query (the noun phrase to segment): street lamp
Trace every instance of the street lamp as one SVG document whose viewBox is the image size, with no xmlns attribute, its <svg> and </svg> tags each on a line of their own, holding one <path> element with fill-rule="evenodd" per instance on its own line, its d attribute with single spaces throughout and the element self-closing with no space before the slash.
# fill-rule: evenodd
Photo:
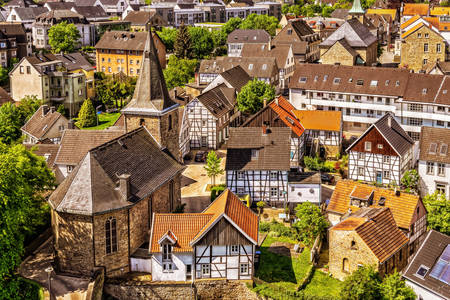
<svg viewBox="0 0 450 300">
<path fill-rule="evenodd" d="M 53 268 L 54 267 L 50 266 L 49 267 L 45 269 L 45 271 L 48 275 L 48 282 L 49 298 L 50 300 L 52 299 L 51 292 L 51 273 L 53 272 Z"/>
</svg>

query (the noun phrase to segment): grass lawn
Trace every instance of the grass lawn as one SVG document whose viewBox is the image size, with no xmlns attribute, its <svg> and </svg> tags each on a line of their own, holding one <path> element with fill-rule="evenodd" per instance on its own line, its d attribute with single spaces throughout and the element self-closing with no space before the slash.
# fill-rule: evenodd
<svg viewBox="0 0 450 300">
<path fill-rule="evenodd" d="M 120 116 L 120 113 L 116 112 L 118 113 L 103 113 L 99 115 L 98 114 L 99 120 L 99 124 L 98 126 L 82 128 L 82 129 L 89 130 L 102 130 L 107 128 L 113 125 L 117 120 Z"/>
<path fill-rule="evenodd" d="M 310 282 L 304 290 L 305 293 L 316 296 L 329 296 L 338 297 L 341 285 L 341 281 L 337 279 L 331 277 L 325 273 L 316 269 L 315 272 Z"/>
</svg>

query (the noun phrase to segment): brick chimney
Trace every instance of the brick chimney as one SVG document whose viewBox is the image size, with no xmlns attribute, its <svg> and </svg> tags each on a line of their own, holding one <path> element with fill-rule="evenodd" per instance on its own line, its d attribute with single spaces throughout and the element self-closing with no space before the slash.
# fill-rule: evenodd
<svg viewBox="0 0 450 300">
<path fill-rule="evenodd" d="M 48 105 L 43 105 L 42 108 L 42 116 L 45 117 L 49 110 L 49 109 Z"/>
<path fill-rule="evenodd" d="M 123 174 L 118 176 L 119 180 L 119 189 L 125 200 L 128 200 L 130 196 L 130 185 L 129 180 L 131 175 L 129 174 Z"/>
</svg>

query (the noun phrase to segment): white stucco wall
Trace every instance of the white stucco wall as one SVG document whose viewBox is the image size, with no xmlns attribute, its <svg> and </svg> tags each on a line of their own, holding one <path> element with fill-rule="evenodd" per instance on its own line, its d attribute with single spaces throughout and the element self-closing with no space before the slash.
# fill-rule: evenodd
<svg viewBox="0 0 450 300">
<path fill-rule="evenodd" d="M 416 299 L 431 300 L 445 300 L 445 298 L 439 296 L 433 293 L 432 293 L 428 290 L 407 279 L 405 281 L 406 285 L 410 286 L 414 291 L 416 295 Z"/>
<path fill-rule="evenodd" d="M 162 254 L 160 253 L 154 254 L 152 257 L 152 280 L 157 281 L 186 281 L 186 265 L 190 264 L 193 265 L 193 257 L 192 253 L 178 253 L 174 252 L 172 255 L 172 263 L 173 267 L 171 272 L 163 272 L 162 259 Z"/>
<path fill-rule="evenodd" d="M 420 160 L 418 166 L 418 170 L 421 181 L 421 195 L 424 196 L 428 194 L 434 193 L 436 189 L 436 182 L 446 184 L 446 196 L 449 200 L 450 190 L 450 165 L 448 164 L 445 165 L 445 172 L 442 176 L 438 175 L 438 167 L 437 163 L 434 163 L 433 174 L 427 174 L 427 168 L 426 161 Z"/>
<path fill-rule="evenodd" d="M 292 183 L 288 183 L 288 202 L 293 203 L 297 203 L 310 202 L 317 205 L 320 205 L 321 199 L 321 184 L 312 184 Z"/>
</svg>

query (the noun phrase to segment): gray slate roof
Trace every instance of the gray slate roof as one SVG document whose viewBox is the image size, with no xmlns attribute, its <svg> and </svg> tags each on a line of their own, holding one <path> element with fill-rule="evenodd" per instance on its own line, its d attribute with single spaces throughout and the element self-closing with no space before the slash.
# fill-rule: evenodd
<svg viewBox="0 0 450 300">
<path fill-rule="evenodd" d="M 264 30 L 258 29 L 236 29 L 228 35 L 227 39 L 227 43 L 269 43 L 271 39 L 270 35 Z"/>
<path fill-rule="evenodd" d="M 21 7 L 19 8 L 15 8 L 15 10 L 20 19 L 25 21 L 28 20 L 33 20 L 39 15 L 48 11 L 48 9 L 44 7 Z"/>
<path fill-rule="evenodd" d="M 367 47 L 377 42 L 377 38 L 372 34 L 366 26 L 359 22 L 359 19 L 353 18 L 343 24 L 324 41 L 319 45 L 323 47 L 331 46 L 338 41 L 342 39 L 345 39 L 351 47 Z"/>
<path fill-rule="evenodd" d="M 233 110 L 236 100 L 236 90 L 233 88 L 229 88 L 224 84 L 220 84 L 220 85 L 198 96 L 197 99 L 217 118 L 219 118 Z"/>
<path fill-rule="evenodd" d="M 58 211 L 76 214 L 89 215 L 127 207 L 146 197 L 180 173 L 185 168 L 165 153 L 145 128 L 141 127 L 109 142 L 90 150 L 79 164 L 53 193 L 49 199 L 51 206 Z M 129 174 L 130 191 L 131 197 L 127 199 L 117 190 L 118 175 Z"/>
<path fill-rule="evenodd" d="M 74 10 L 79 14 L 83 16 L 88 19 L 93 18 L 109 18 L 108 14 L 107 14 L 101 6 L 80 6 L 78 7 L 74 7 L 73 10 Z"/>
<path fill-rule="evenodd" d="M 232 87 L 236 89 L 237 92 L 240 92 L 241 88 L 247 84 L 251 79 L 251 78 L 248 74 L 242 67 L 238 65 L 230 69 L 225 71 L 220 74 Z"/>
</svg>

